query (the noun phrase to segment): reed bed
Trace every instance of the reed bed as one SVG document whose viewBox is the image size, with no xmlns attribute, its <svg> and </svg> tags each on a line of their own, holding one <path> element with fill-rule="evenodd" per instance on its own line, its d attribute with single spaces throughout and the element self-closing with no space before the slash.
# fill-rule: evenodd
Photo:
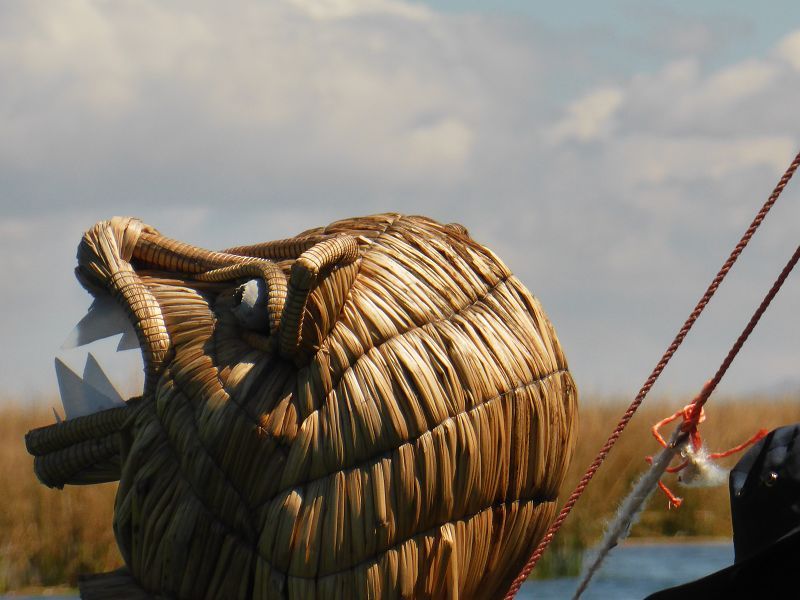
<svg viewBox="0 0 800 600">
<path fill-rule="evenodd" d="M 599 540 L 606 524 L 639 475 L 647 468 L 644 456 L 656 454 L 660 449 L 649 431 L 652 425 L 682 407 L 689 399 L 652 397 L 641 407 L 576 506 L 531 576 L 537 578 L 576 575 L 580 568 L 582 552 Z M 727 485 L 711 488 L 686 488 L 677 483 L 674 475 L 668 475 L 663 481 L 684 501 L 679 509 L 669 508 L 666 496 L 657 490 L 631 532 L 632 540 L 650 539 L 664 543 L 686 539 L 728 538 L 732 536 L 729 499 Z M 710 451 L 726 450 L 749 438 L 760 428 L 770 429 L 800 421 L 800 397 L 785 396 L 780 398 L 768 397 L 712 398 L 706 408 L 707 419 L 699 429 Z M 562 489 L 560 501 L 564 500 L 573 489 L 627 407 L 627 402 L 623 399 L 601 401 L 584 398 L 580 407 L 580 432 L 575 454 Z M 733 466 L 741 454 L 720 460 L 719 465 L 729 468 Z M 670 434 L 674 425 L 669 425 L 665 433 Z"/>
<path fill-rule="evenodd" d="M 74 487 L 70 485 L 61 491 L 47 488 L 37 481 L 33 471 L 33 458 L 27 453 L 23 439 L 26 431 L 55 420 L 49 406 L 57 406 L 61 401 L 54 399 L 45 405 L 29 406 L 0 402 L 0 479 L 3 483 L 3 495 L 0 504 L 0 593 L 34 587 L 76 585 L 78 573 L 113 569 L 122 563 L 112 531 L 112 518 L 116 484 Z"/>
<path fill-rule="evenodd" d="M 77 573 L 108 571 L 122 564 L 111 528 L 116 484 L 65 487 L 62 491 L 47 489 L 34 478 L 31 458 L 24 449 L 23 436 L 28 430 L 53 421 L 49 406 L 59 402 L 55 399 L 36 407 L 0 402 L 0 478 L 5 482 L 3 500 L 0 504 L 0 593 L 41 586 L 75 585 Z M 684 400 L 652 398 L 644 405 L 602 467 L 534 573 L 535 578 L 575 572 L 580 566 L 580 553 L 598 539 L 605 523 L 635 478 L 646 467 L 643 457 L 657 449 L 648 429 L 651 424 L 678 408 Z M 668 510 L 666 498 L 658 492 L 632 532 L 633 539 L 651 538 L 665 542 L 679 538 L 723 538 L 731 535 L 727 489 L 688 489 L 675 485 L 672 489 L 685 499 L 682 508 Z M 760 427 L 771 428 L 800 421 L 800 398 L 779 399 L 745 398 L 728 400 L 713 398 L 708 407 L 708 420 L 700 428 L 711 449 L 725 449 L 743 440 Z M 584 397 L 580 409 L 580 433 L 575 453 L 561 497 L 569 493 L 625 408 L 623 400 L 599 401 Z M 736 456 L 722 461 L 729 466 L 736 462 Z"/>
</svg>

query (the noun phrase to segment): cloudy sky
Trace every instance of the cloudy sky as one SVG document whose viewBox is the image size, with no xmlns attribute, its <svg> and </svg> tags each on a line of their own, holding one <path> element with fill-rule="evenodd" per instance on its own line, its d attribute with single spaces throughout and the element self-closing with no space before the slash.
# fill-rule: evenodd
<svg viewBox="0 0 800 600">
<path fill-rule="evenodd" d="M 278 238 L 343 217 L 387 211 L 421 214 L 465 224 L 476 239 L 494 248 L 543 303 L 553 320 L 583 394 L 619 394 L 632 397 L 800 145 L 797 110 L 800 89 L 800 12 L 795 3 L 709 2 L 532 3 L 525 1 L 288 0 L 271 2 L 49 2 L 0 0 L 0 250 L 3 256 L 0 379 L 9 398 L 33 399 L 56 390 L 52 356 L 90 302 L 71 274 L 81 233 L 96 221 L 118 214 L 138 216 L 172 237 L 214 248 Z M 800 239 L 800 180 L 791 185 L 663 377 L 659 392 L 691 394 L 712 373 Z M 788 282 L 722 387 L 728 394 L 798 385 L 800 276 Z"/>
</svg>

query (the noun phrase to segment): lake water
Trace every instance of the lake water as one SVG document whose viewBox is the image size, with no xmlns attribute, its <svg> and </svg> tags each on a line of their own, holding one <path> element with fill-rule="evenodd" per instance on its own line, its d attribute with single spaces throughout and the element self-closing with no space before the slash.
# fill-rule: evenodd
<svg viewBox="0 0 800 600">
<path fill-rule="evenodd" d="M 732 564 L 734 556 L 732 543 L 712 543 L 708 544 L 636 544 L 619 547 L 611 553 L 582 596 L 581 600 L 640 600 L 653 592 L 699 578 Z M 578 578 L 559 579 L 525 582 L 517 596 L 518 600 L 570 600 L 577 586 Z"/>
<path fill-rule="evenodd" d="M 622 546 L 612 552 L 581 598 L 585 600 L 640 600 L 652 592 L 696 579 L 733 563 L 733 548 L 731 544 L 720 543 L 716 544 L 639 544 Z M 526 582 L 516 597 L 520 600 L 570 600 L 578 582 L 577 578 L 558 579 Z M 12 596 L 17 600 L 74 600 L 78 596 Z"/>
</svg>

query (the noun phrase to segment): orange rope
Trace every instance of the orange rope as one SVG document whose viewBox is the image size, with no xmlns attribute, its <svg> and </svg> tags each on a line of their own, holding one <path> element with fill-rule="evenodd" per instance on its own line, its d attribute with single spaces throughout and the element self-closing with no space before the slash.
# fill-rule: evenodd
<svg viewBox="0 0 800 600">
<path fill-rule="evenodd" d="M 651 433 L 663 448 L 668 448 L 669 444 L 659 432 L 662 427 L 679 418 L 683 419 L 679 430 L 688 436 L 693 451 L 698 452 L 702 446 L 702 440 L 698 427 L 706 419 L 704 408 L 701 407 L 699 412 L 695 412 L 695 404 L 700 396 L 704 394 L 707 387 L 711 385 L 711 380 L 704 385 L 703 390 L 692 402 L 668 417 L 661 420 L 651 427 Z M 754 444 L 767 435 L 767 429 L 759 429 L 751 438 L 726 451 L 711 453 L 706 454 L 706 458 L 710 460 L 727 457 L 742 450 L 750 445 Z M 682 499 L 676 496 L 660 479 L 657 485 L 668 498 L 668 506 L 679 508 L 682 503 Z M 672 474 L 678 473 L 685 469 L 693 461 L 689 458 L 685 458 L 678 466 L 666 467 L 665 472 Z M 648 464 L 653 465 L 653 456 L 646 456 L 645 459 Z"/>
<path fill-rule="evenodd" d="M 800 153 L 798 153 L 785 172 L 774 189 L 701 298 L 653 370 L 609 437 L 592 462 L 553 523 L 518 575 L 513 581 L 503 600 L 512 600 L 546 549 L 617 440 L 652 387 L 738 258 L 800 165 Z M 733 360 L 735 352 L 727 357 L 713 379 L 712 391 Z M 740 348 L 749 333 L 746 328 L 747 335 L 733 346 Z M 709 391 L 699 404 L 697 410 L 701 409 L 708 397 Z"/>
<path fill-rule="evenodd" d="M 745 448 L 763 439 L 768 433 L 768 429 L 759 429 L 751 438 L 740 444 L 726 451 L 711 453 L 707 456 L 711 459 L 723 458 L 739 452 Z"/>
</svg>

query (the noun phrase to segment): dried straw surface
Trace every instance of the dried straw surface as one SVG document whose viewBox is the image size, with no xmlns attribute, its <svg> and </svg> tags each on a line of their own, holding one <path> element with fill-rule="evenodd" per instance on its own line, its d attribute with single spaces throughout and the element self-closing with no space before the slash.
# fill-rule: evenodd
<svg viewBox="0 0 800 600">
<path fill-rule="evenodd" d="M 41 466 L 55 454 L 92 439 L 91 430 L 120 443 L 117 463 L 102 452 L 104 474 L 116 463 L 120 482 L 115 509 L 115 533 L 131 577 L 109 576 L 117 593 L 127 577 L 132 596 L 146 592 L 178 597 L 331 598 L 491 598 L 502 592 L 550 523 L 574 441 L 577 395 L 556 335 L 537 301 L 490 251 L 470 239 L 463 227 L 392 214 L 341 221 L 285 240 L 211 253 L 168 239 L 133 219 L 112 219 L 87 232 L 79 256 L 81 278 L 94 293 L 111 293 L 129 311 L 142 343 L 148 380 L 144 397 L 128 405 L 126 418 L 109 438 L 108 423 L 74 428 L 86 433 L 55 436 L 51 429 L 30 433 L 27 444 Z M 256 276 L 266 283 L 264 327 L 244 327 L 231 311 L 242 300 L 236 286 Z M 50 486 L 98 477 L 96 465 L 80 464 L 65 477 L 54 465 L 36 471 Z M 85 597 L 103 597 L 103 577 L 83 587 Z"/>
</svg>

